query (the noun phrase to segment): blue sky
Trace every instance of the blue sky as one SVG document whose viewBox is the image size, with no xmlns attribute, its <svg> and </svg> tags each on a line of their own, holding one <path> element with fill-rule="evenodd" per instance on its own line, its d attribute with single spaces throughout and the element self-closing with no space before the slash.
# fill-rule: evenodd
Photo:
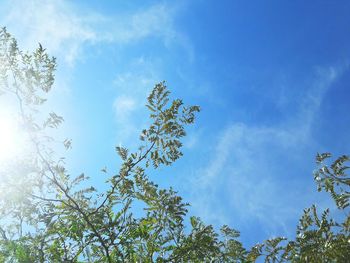
<svg viewBox="0 0 350 263">
<path fill-rule="evenodd" d="M 0 8 L 0 23 L 17 38 L 22 49 L 32 50 L 40 42 L 58 61 L 56 84 L 45 110 L 53 110 L 65 117 L 65 123 L 56 136 L 73 138 L 73 148 L 67 155 L 67 163 L 73 175 L 83 171 L 91 176 L 91 183 L 102 189 L 106 177 L 98 171 L 106 165 L 110 171 L 117 171 L 119 162 L 114 150 L 115 145 L 134 147 L 140 130 L 147 125 L 145 98 L 155 83 L 165 79 L 175 98 L 183 98 L 186 103 L 200 105 L 202 110 L 195 125 L 189 129 L 188 136 L 184 141 L 184 158 L 171 167 L 162 168 L 151 176 L 162 186 L 172 186 L 191 204 L 190 215 L 200 216 L 205 222 L 217 226 L 227 224 L 240 230 L 244 243 L 249 245 L 275 235 L 293 236 L 302 209 L 316 202 L 320 208 L 334 207 L 326 194 L 317 193 L 312 174 L 315 168 L 314 157 L 317 152 L 329 151 L 338 154 L 348 154 L 350 145 L 348 137 L 350 130 L 349 100 L 350 26 L 350 1 L 344 1 L 170 1 L 2 1 Z"/>
</svg>

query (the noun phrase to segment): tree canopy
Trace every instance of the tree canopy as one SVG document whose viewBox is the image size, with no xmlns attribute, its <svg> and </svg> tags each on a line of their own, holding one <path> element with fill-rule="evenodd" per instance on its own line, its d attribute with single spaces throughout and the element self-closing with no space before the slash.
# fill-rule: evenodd
<svg viewBox="0 0 350 263">
<path fill-rule="evenodd" d="M 12 97 L 18 110 L 18 122 L 31 146 L 31 154 L 15 162 L 15 166 L 1 173 L 0 226 L 0 262 L 254 262 L 259 259 L 270 262 L 346 262 L 350 257 L 350 237 L 349 192 L 350 178 L 347 172 L 350 157 L 345 155 L 335 159 L 328 153 L 317 155 L 318 171 L 313 175 L 319 191 L 327 191 L 343 213 L 335 220 L 330 218 L 328 209 L 320 213 L 315 205 L 305 209 L 297 227 L 295 239 L 291 240 L 281 237 L 270 239 L 246 249 L 239 240 L 240 232 L 224 225 L 218 233 L 212 225 L 206 225 L 197 217 L 187 217 L 188 205 L 174 189 L 162 189 L 146 175 L 152 169 L 171 165 L 181 157 L 182 138 L 186 135 L 186 127 L 194 122 L 200 106 L 186 106 L 181 99 L 172 99 L 165 82 L 157 83 L 147 98 L 150 125 L 141 131 L 138 150 L 132 152 L 124 147 L 116 146 L 116 152 L 123 164 L 118 168 L 101 170 L 108 175 L 108 191 L 100 193 L 93 187 L 86 187 L 89 178 L 84 174 L 72 177 L 66 169 L 63 158 L 56 158 L 49 143 L 56 138 L 47 137 L 48 129 L 57 129 L 64 119 L 55 113 L 44 113 L 39 109 L 46 102 L 46 95 L 53 87 L 56 62 L 41 45 L 32 53 L 21 52 L 16 41 L 3 27 L 0 32 L 0 92 Z M 69 150 L 71 141 L 66 140 L 62 144 Z M 143 210 L 136 217 L 135 204 Z"/>
</svg>

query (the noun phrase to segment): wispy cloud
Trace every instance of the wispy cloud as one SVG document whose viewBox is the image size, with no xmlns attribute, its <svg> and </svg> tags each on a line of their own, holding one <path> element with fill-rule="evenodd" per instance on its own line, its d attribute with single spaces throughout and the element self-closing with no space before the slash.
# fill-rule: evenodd
<svg viewBox="0 0 350 263">
<path fill-rule="evenodd" d="M 118 143 L 124 144 L 128 143 L 128 145 L 133 143 L 135 138 L 137 138 L 142 128 L 146 126 L 145 120 L 149 119 L 145 115 L 145 111 L 146 97 L 149 92 L 157 82 L 161 81 L 160 76 L 162 71 L 159 66 L 160 61 L 144 58 L 143 56 L 130 61 L 129 63 L 125 65 L 126 70 L 118 73 L 114 79 L 113 85 L 118 95 L 117 96 L 114 101 L 113 108 L 115 115 L 115 120 L 118 126 L 118 130 L 116 136 Z M 133 118 L 129 118 L 131 113 Z"/>
<path fill-rule="evenodd" d="M 114 101 L 113 108 L 114 106 L 115 113 L 119 121 L 120 120 L 124 120 L 129 117 L 133 110 L 134 111 L 135 110 L 136 104 L 135 100 L 133 98 L 122 95 L 120 96 L 118 96 Z"/>
<path fill-rule="evenodd" d="M 270 227 L 265 231 L 270 234 L 282 229 L 287 233 L 287 222 L 291 220 L 296 221 L 303 207 L 308 206 L 314 191 L 309 191 L 309 184 L 294 183 L 299 179 L 294 173 L 299 170 L 296 162 L 300 161 L 300 156 L 304 156 L 309 147 L 313 147 L 318 144 L 312 139 L 312 130 L 314 119 L 318 112 L 324 97 L 338 77 L 344 72 L 344 67 L 332 67 L 325 69 L 317 69 L 312 86 L 305 91 L 304 97 L 295 113 L 291 113 L 291 118 L 273 126 L 256 126 L 243 123 L 237 123 L 228 125 L 225 130 L 218 135 L 211 159 L 207 166 L 199 170 L 195 179 L 191 184 L 197 186 L 191 190 L 194 210 L 212 223 L 240 225 L 250 220 L 261 222 L 261 224 Z M 222 209 L 221 200 L 226 200 L 225 205 L 228 209 Z M 234 219 L 230 218 L 232 214 L 236 215 Z M 293 191 L 285 190 L 294 187 Z"/>
<path fill-rule="evenodd" d="M 117 19 L 113 18 L 109 18 L 106 20 L 113 23 L 113 30 L 109 30 L 109 33 L 106 35 L 110 41 L 127 42 L 133 42 L 151 36 L 158 36 L 163 38 L 168 41 L 176 36 L 176 32 L 173 28 L 173 18 L 170 7 L 163 4 L 158 4 L 132 14 L 121 14 Z"/>
<path fill-rule="evenodd" d="M 79 14 L 69 2 L 60 0 L 56 1 L 17 1 L 7 1 L 2 10 L 6 13 L 1 20 L 2 26 L 7 26 L 16 37 L 20 39 L 21 46 L 31 50 L 36 47 L 38 42 L 42 43 L 44 47 L 48 49 L 50 53 L 56 56 L 63 57 L 66 62 L 72 64 L 77 57 L 83 44 L 93 41 L 97 38 L 96 32 L 91 28 L 90 24 L 95 22 L 95 18 L 90 16 L 83 16 Z"/>
<path fill-rule="evenodd" d="M 174 29 L 173 22 L 177 9 L 175 5 L 170 5 L 163 3 L 150 6 L 142 10 L 126 13 L 121 10 L 116 10 L 115 15 L 105 15 L 90 9 L 82 9 L 75 6 L 73 2 L 63 0 L 51 1 L 28 0 L 28 1 L 15 0 L 13 1 L 5 1 L 0 11 L 2 15 L 0 22 L 2 26 L 6 26 L 14 33 L 16 37 L 21 39 L 21 44 L 24 48 L 32 50 L 39 41 L 54 55 L 64 59 L 64 61 L 71 65 L 79 58 L 85 45 L 89 44 L 104 43 L 108 43 L 120 45 L 136 42 L 147 37 L 159 37 L 166 46 L 176 43 L 186 49 L 191 57 L 193 56 L 193 50 L 187 39 Z"/>
</svg>

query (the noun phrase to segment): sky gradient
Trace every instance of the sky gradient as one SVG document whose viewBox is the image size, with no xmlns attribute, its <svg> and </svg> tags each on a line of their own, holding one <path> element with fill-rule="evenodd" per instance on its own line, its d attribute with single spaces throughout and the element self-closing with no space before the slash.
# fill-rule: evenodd
<svg viewBox="0 0 350 263">
<path fill-rule="evenodd" d="M 85 172 L 91 177 L 91 183 L 103 190 L 105 177 L 99 170 L 105 166 L 111 171 L 117 171 L 119 162 L 113 146 L 120 145 L 135 148 L 139 132 L 147 125 L 146 96 L 156 83 L 165 80 L 174 98 L 182 98 L 188 104 L 200 105 L 202 110 L 195 125 L 190 128 L 184 142 L 184 157 L 171 167 L 166 167 L 151 173 L 154 180 L 164 187 L 173 186 L 191 205 L 189 214 L 199 216 L 207 223 L 217 226 L 227 224 L 241 231 L 243 243 L 250 245 L 276 235 L 292 237 L 303 209 L 316 203 L 319 208 L 334 207 L 327 194 L 317 193 L 312 174 L 316 167 L 314 159 L 317 152 L 331 152 L 336 155 L 349 154 L 350 142 L 348 138 L 350 130 L 349 100 L 350 67 L 350 1 L 207 1 L 201 0 L 183 1 L 13 1 L 2 0 L 0 7 L 0 22 L 18 41 L 21 49 L 33 50 L 39 42 L 59 61 L 55 86 L 45 110 L 53 110 L 65 118 L 65 125 L 56 133 L 59 138 L 73 138 L 73 149 L 67 154 L 67 164 L 73 174 Z"/>
</svg>

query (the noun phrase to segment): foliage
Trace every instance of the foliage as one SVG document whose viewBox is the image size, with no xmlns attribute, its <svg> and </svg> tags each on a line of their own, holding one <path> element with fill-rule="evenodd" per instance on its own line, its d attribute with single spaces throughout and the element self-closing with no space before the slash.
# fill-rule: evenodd
<svg viewBox="0 0 350 263">
<path fill-rule="evenodd" d="M 84 174 L 72 178 L 66 170 L 62 159 L 56 160 L 49 146 L 50 138 L 45 135 L 47 129 L 57 128 L 64 119 L 52 112 L 45 119 L 37 108 L 45 102 L 45 93 L 49 92 L 53 84 L 56 65 L 55 59 L 49 57 L 40 44 L 34 54 L 24 53 L 20 51 L 14 38 L 3 28 L 0 32 L 0 91 L 14 96 L 18 104 L 22 127 L 29 135 L 29 140 L 33 147 L 32 157 L 20 166 L 27 167 L 16 176 L 12 172 L 5 175 L 1 187 L 2 193 L 0 211 L 0 262 L 253 262 L 260 258 L 268 262 L 344 262 L 350 257 L 349 228 L 349 187 L 350 179 L 346 173 L 349 157 L 343 156 L 339 158 L 329 167 L 323 162 L 331 155 L 325 154 L 316 156 L 321 168 L 314 175 L 320 189 L 329 192 L 340 210 L 344 211 L 344 220 L 340 224 L 329 218 L 329 210 L 324 211 L 319 217 L 315 206 L 305 210 L 298 227 L 296 239 L 291 242 L 281 237 L 268 240 L 249 249 L 245 248 L 239 240 L 239 232 L 224 225 L 218 233 L 212 225 L 205 225 L 198 217 L 191 217 L 187 223 L 187 205 L 174 189 L 161 189 L 146 176 L 148 170 L 170 165 L 182 156 L 180 139 L 186 135 L 185 127 L 194 122 L 196 113 L 200 111 L 198 106 L 186 106 L 180 99 L 170 100 L 170 93 L 164 82 L 157 83 L 147 99 L 147 103 L 151 124 L 141 132 L 138 149 L 134 153 L 123 147 L 116 147 L 116 151 L 122 162 L 120 169 L 114 174 L 102 169 L 109 177 L 108 181 L 109 189 L 104 193 L 99 193 L 92 187 L 83 188 L 88 177 Z M 143 208 L 143 213 L 139 216 L 134 216 L 136 205 Z M 70 148 L 70 140 L 64 140 L 64 147 Z"/>
</svg>

